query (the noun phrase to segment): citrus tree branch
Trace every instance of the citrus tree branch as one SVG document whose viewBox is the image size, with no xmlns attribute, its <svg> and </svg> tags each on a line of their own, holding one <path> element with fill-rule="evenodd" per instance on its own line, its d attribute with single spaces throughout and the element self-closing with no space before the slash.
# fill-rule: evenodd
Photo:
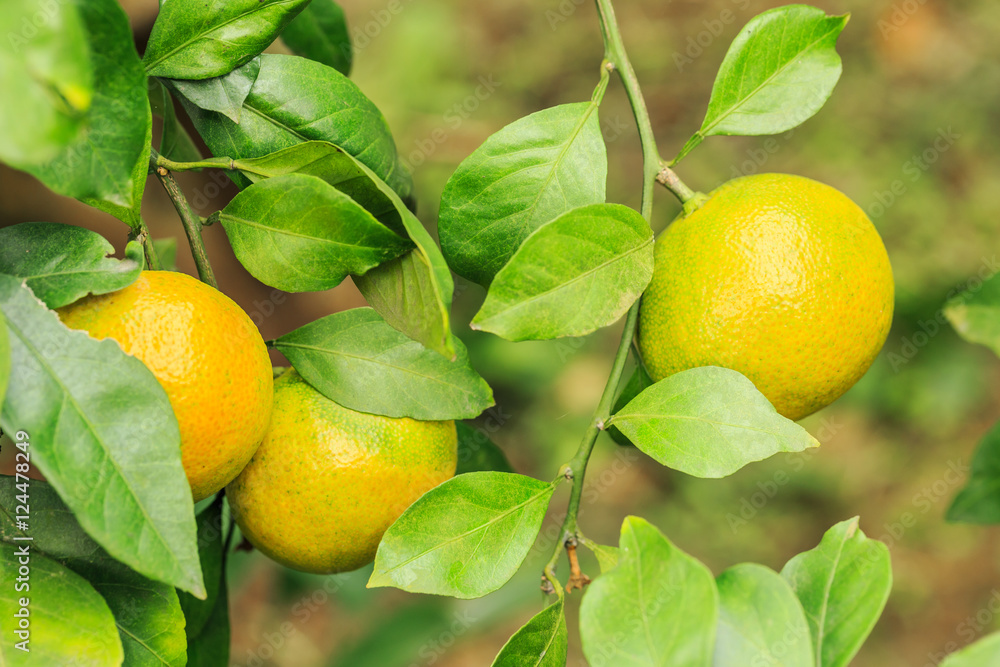
<svg viewBox="0 0 1000 667">
<path fill-rule="evenodd" d="M 140 216 L 138 222 L 138 226 L 133 228 L 129 235 L 129 240 L 139 240 L 143 247 L 148 269 L 153 270 L 160 270 L 161 266 L 159 260 L 158 255 L 153 244 L 152 238 L 145 222 Z"/>
<path fill-rule="evenodd" d="M 176 162 L 161 155 L 157 154 L 153 165 L 154 167 L 162 167 L 170 171 L 187 171 L 205 168 L 233 169 L 233 160 L 227 157 L 221 157 L 211 158 L 193 162 Z"/>
<path fill-rule="evenodd" d="M 598 437 L 611 414 L 617 389 L 620 385 L 625 365 L 637 328 L 639 305 L 638 299 L 628 311 L 623 332 L 604 391 L 589 426 L 573 459 L 563 467 L 563 473 L 573 484 L 566 513 L 555 549 L 543 572 L 547 583 L 543 588 L 553 587 L 562 594 L 555 572 L 562 551 L 567 548 L 573 553 L 578 540 L 577 520 L 587 466 Z M 625 88 L 639 133 L 643 157 L 643 176 L 641 212 L 647 222 L 651 221 L 655 185 L 661 170 L 661 163 L 647 108 L 633 68 L 626 52 L 614 12 L 611 0 L 596 0 L 604 38 L 606 68 L 617 72 Z M 576 565 L 572 570 L 568 587 L 583 587 L 587 580 Z"/>
<path fill-rule="evenodd" d="M 168 169 L 158 164 L 162 157 L 156 150 L 152 150 L 150 158 L 151 167 L 170 198 L 183 224 L 197 269 L 201 281 L 217 289 L 218 286 L 205 249 L 202 234 L 202 223 L 200 219 L 192 210 L 182 191 Z"/>
</svg>

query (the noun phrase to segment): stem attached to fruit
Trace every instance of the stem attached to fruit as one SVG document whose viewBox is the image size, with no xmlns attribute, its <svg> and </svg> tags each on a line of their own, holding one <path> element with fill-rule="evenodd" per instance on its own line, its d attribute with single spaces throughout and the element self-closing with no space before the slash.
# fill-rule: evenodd
<svg viewBox="0 0 1000 667">
<path fill-rule="evenodd" d="M 655 181 L 659 183 L 671 192 L 680 200 L 682 204 L 686 204 L 697 196 L 697 193 L 687 186 L 668 165 L 666 162 L 661 161 L 660 168 Z"/>
<path fill-rule="evenodd" d="M 566 515 L 553 553 L 544 570 L 544 579 L 561 595 L 561 585 L 556 576 L 555 569 L 563 549 L 574 550 L 578 542 L 577 520 L 587 466 L 598 436 L 609 418 L 637 328 L 639 305 L 638 299 L 628 311 L 623 332 L 608 380 L 591 422 L 573 459 L 563 467 L 565 476 L 573 481 Z M 633 68 L 628 58 L 615 16 L 611 0 L 596 0 L 601 22 L 605 46 L 605 61 L 619 74 L 631 106 L 639 133 L 643 155 L 643 182 L 641 212 L 647 222 L 651 220 L 654 191 L 657 178 L 661 171 L 661 163 L 647 108 Z M 579 569 L 578 563 L 574 564 L 575 558 L 571 558 L 571 584 L 581 588 L 589 580 Z M 550 587 L 543 585 L 543 591 Z"/>
<path fill-rule="evenodd" d="M 201 281 L 217 289 L 218 286 L 205 249 L 202 237 L 202 224 L 200 219 L 193 211 L 176 181 L 167 169 L 159 164 L 161 157 L 154 149 L 149 157 L 152 169 L 168 194 L 183 224 L 197 269 Z"/>
</svg>

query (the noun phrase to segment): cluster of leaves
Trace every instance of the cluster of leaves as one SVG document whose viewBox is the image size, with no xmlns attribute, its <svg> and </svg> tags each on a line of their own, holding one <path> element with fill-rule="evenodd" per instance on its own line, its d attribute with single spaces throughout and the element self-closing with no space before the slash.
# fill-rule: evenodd
<svg viewBox="0 0 1000 667">
<path fill-rule="evenodd" d="M 454 272 L 489 289 L 472 326 L 514 341 L 585 335 L 616 322 L 638 300 L 653 274 L 653 234 L 642 214 L 606 200 L 607 156 L 597 117 L 610 74 L 606 67 L 591 100 L 538 111 L 501 129 L 460 165 L 441 195 L 440 249 L 413 212 L 412 185 L 382 114 L 348 77 L 352 57 L 342 10 L 331 0 L 166 0 L 141 58 L 135 49 L 127 18 L 115 0 L 52 3 L 52 15 L 35 35 L 0 49 L 0 91 L 19 90 L 0 101 L 0 121 L 38 119 L 23 131 L 0 138 L 0 160 L 33 174 L 52 189 L 119 217 L 141 236 L 140 204 L 150 165 L 161 162 L 227 169 L 242 191 L 209 221 L 221 223 L 242 266 L 266 285 L 290 292 L 326 290 L 351 276 L 371 306 L 326 316 L 272 342 L 311 384 L 334 401 L 362 412 L 429 420 L 471 419 L 493 404 L 491 389 L 472 367 L 449 322 Z M 53 664 L 218 665 L 227 662 L 226 505 L 220 497 L 195 510 L 180 462 L 178 426 L 165 394 L 149 370 L 110 341 L 99 342 L 63 326 L 52 309 L 130 285 L 144 267 L 143 247 L 130 241 L 123 260 L 109 259 L 110 243 L 90 231 L 52 223 L 27 223 L 0 231 L 0 428 L 16 435 L 26 469 L 0 481 L 0 549 L 8 560 L 23 537 L 31 536 L 35 648 Z M 738 565 L 716 578 L 642 519 L 628 518 L 618 548 L 591 544 L 606 571 L 585 595 L 581 617 L 585 652 L 596 663 L 756 664 L 759 659 L 819 667 L 847 664 L 880 615 L 891 584 L 886 547 L 864 537 L 854 520 L 834 526 L 816 549 L 796 557 L 779 574 L 755 565 Z M 533 545 L 556 485 L 512 472 L 500 450 L 459 421 L 461 473 L 419 499 L 390 529 L 380 545 L 370 584 L 469 599 L 490 593 L 508 582 Z M 780 416 L 744 376 L 722 368 L 699 368 L 653 383 L 639 361 L 605 426 L 662 464 L 699 477 L 722 477 L 767 456 L 817 445 L 805 430 Z M 722 65 L 703 125 L 673 162 L 710 135 L 781 133 L 812 116 L 829 96 L 841 72 L 834 44 L 847 19 L 797 4 L 759 15 L 738 35 Z M 496 664 L 562 665 L 567 651 L 562 594 L 507 643 Z M 0 20 L 13 36 L 37 7 L 26 0 L 15 0 Z M 0 573 L 0 614 L 14 613 L 13 568 Z M 179 120 L 177 101 L 215 157 L 204 158 Z M 279 36 L 296 56 L 262 54 Z M 23 657 L 0 637 L 0 657 L 14 665 Z M 164 118 L 157 152 L 152 137 L 152 114 Z M 31 524 L 19 524 L 17 508 L 30 500 Z M 29 461 L 48 481 L 28 480 Z M 72 624 L 55 611 L 73 610 Z"/>
</svg>

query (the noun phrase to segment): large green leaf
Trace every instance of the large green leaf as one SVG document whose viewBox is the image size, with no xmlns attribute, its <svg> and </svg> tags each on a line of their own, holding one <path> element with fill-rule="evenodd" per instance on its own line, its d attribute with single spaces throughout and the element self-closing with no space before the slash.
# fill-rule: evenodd
<svg viewBox="0 0 1000 667">
<path fill-rule="evenodd" d="M 604 664 L 625 667 L 705 667 L 711 663 L 716 631 L 718 598 L 712 574 L 705 566 L 676 547 L 652 525 L 638 517 L 627 517 L 622 525 L 619 563 L 616 567 L 595 580 L 586 590 L 580 609 L 580 629 L 584 652 L 591 664 Z"/>
<path fill-rule="evenodd" d="M 513 341 L 547 339 L 569 336 L 583 336 L 618 320 L 640 296 L 650 281 L 653 270 L 653 233 L 645 219 L 633 209 L 616 204 L 595 204 L 570 211 L 540 227 L 527 237 L 490 285 L 486 300 L 470 325 L 474 329 L 482 329 Z"/>
<path fill-rule="evenodd" d="M 450 310 L 454 289 L 451 273 L 438 247 L 420 221 L 403 203 L 397 194 L 373 175 L 372 180 L 393 203 L 407 234 L 416 247 L 407 253 L 370 271 L 364 275 L 355 277 L 354 282 L 369 303 L 391 325 L 425 346 L 453 360 L 458 357 L 450 327 Z"/>
<path fill-rule="evenodd" d="M 751 665 L 766 667 L 816 667 L 809 628 L 803 608 L 791 587 L 780 575 L 761 565 L 747 563 L 732 567 L 720 574 L 716 581 L 720 600 L 720 613 L 713 667 L 744 667 Z"/>
<path fill-rule="evenodd" d="M 86 34 L 75 6 L 71 3 L 54 3 L 45 6 L 45 22 L 32 21 L 40 8 L 38 0 L 8 0 L 0 13 L 0 34 L 5 36 L 0 42 L 0 125 L 4 130 L 0 135 L 0 160 L 21 169 L 50 160 L 77 138 L 84 125 L 85 115 L 91 104 L 93 93 L 93 73 Z"/>
<path fill-rule="evenodd" d="M 188 644 L 188 667 L 225 667 L 229 661 L 230 633 L 228 617 L 228 599 L 225 567 L 226 557 L 225 551 L 226 541 L 223 507 L 223 496 L 219 495 L 197 516 L 199 553 L 206 586 L 206 598 L 202 601 L 182 591 L 180 601 L 186 623 L 185 628 Z"/>
<path fill-rule="evenodd" d="M 5 620 L 4 632 L 0 634 L 0 663 L 7 667 L 35 667 L 39 665 L 71 665 L 83 667 L 115 667 L 123 664 L 123 651 L 110 609 L 102 598 L 87 581 L 58 563 L 32 550 L 29 542 L 22 542 L 17 545 L 0 544 L 0 559 L 5 564 L 0 570 L 0 614 Z M 28 580 L 18 587 L 19 563 L 28 567 Z M 24 636 L 17 635 L 19 613 L 28 619 Z M 22 599 L 30 603 L 26 606 L 21 604 Z M 25 583 L 31 588 L 21 587 Z"/>
<path fill-rule="evenodd" d="M 152 78 L 148 80 L 150 105 L 153 114 L 162 118 L 162 128 L 158 151 L 161 155 L 169 159 L 181 162 L 188 162 L 199 161 L 203 157 L 190 135 L 177 116 L 172 97 L 166 87 L 157 79 Z"/>
<path fill-rule="evenodd" d="M 147 175 L 152 128 L 146 76 L 135 49 L 128 18 L 116 0 L 76 0 L 75 4 L 83 20 L 87 35 L 94 74 L 95 88 L 86 130 L 48 163 L 23 167 L 54 191 L 77 199 L 117 217 L 134 227 L 138 227 L 140 203 Z"/>
<path fill-rule="evenodd" d="M 458 359 L 450 361 L 391 327 L 371 308 L 358 308 L 330 315 L 312 322 L 276 340 L 274 346 L 288 358 L 299 373 L 319 391 L 339 404 L 358 411 L 394 417 L 409 417 L 420 420 L 449 420 L 475 417 L 493 404 L 492 390 L 470 364 L 464 346 L 456 341 Z"/>
<path fill-rule="evenodd" d="M 482 471 L 515 472 L 502 450 L 490 439 L 485 430 L 473 427 L 463 421 L 456 421 L 458 459 L 456 475 Z"/>
<path fill-rule="evenodd" d="M 32 546 L 87 579 L 104 598 L 113 614 L 124 652 L 125 664 L 131 667 L 184 667 L 186 642 L 183 627 L 184 619 L 175 589 L 169 585 L 147 579 L 113 559 L 88 536 L 49 484 L 35 480 L 28 481 L 27 493 L 30 498 L 30 523 L 27 530 L 18 529 L 16 523 L 17 496 L 25 491 L 22 478 L 0 477 L 0 539 L 16 545 L 26 538 L 32 539 Z"/>
<path fill-rule="evenodd" d="M 948 656 L 944 661 L 940 663 L 940 667 L 1000 667 L 1000 633 L 993 633 L 958 651 Z"/>
<path fill-rule="evenodd" d="M 534 113 L 507 126 L 489 138 L 461 164 L 446 184 L 441 200 L 439 232 L 445 257 L 455 273 L 487 286 L 525 239 L 537 228 L 574 208 L 604 202 L 607 176 L 607 155 L 598 120 L 597 104 L 586 102 L 558 106 Z"/>
<path fill-rule="evenodd" d="M 679 160 L 708 136 L 777 134 L 794 128 L 818 112 L 830 96 L 841 75 L 842 65 L 836 50 L 837 38 L 847 24 L 849 16 L 827 16 L 824 11 L 805 5 L 789 5 L 764 12 L 750 21 L 733 41 L 718 73 L 702 128 L 688 141 L 674 162 Z"/>
<path fill-rule="evenodd" d="M 200 109 L 188 101 L 184 104 L 195 126 L 214 155 L 233 159 L 261 157 L 304 141 L 317 140 L 336 144 L 361 161 L 404 198 L 410 196 L 412 186 L 410 174 L 399 164 L 395 144 L 387 123 L 381 113 L 353 82 L 331 67 L 309 60 L 293 56 L 262 54 L 258 77 L 244 102 L 239 125 L 220 113 Z"/>
<path fill-rule="evenodd" d="M 219 216 L 237 258 L 254 277 L 268 285 L 289 292 L 319 291 L 336 287 L 349 273 L 361 274 L 382 263 L 398 256 L 409 248 L 409 243 L 378 222 L 370 213 L 345 194 L 315 176 L 303 174 L 289 174 L 259 181 L 237 195 L 225 208 Z"/>
<path fill-rule="evenodd" d="M 0 273 L 22 278 L 35 295 L 53 309 L 69 304 L 89 294 L 102 294 L 122 289 L 133 283 L 138 277 L 144 265 L 143 250 L 138 242 L 132 241 L 126 246 L 125 259 L 119 260 L 109 257 L 115 250 L 112 244 L 95 232 L 76 226 L 45 222 L 28 222 L 0 229 Z"/>
<path fill-rule="evenodd" d="M 944 309 L 945 314 L 960 335 L 970 342 L 985 345 L 1000 356 L 1000 274 L 996 274 L 984 280 L 979 289 L 969 290 L 949 300 Z"/>
<path fill-rule="evenodd" d="M 502 587 L 514 574 L 528 553 L 539 531 L 555 485 L 508 472 L 475 472 L 452 478 L 423 495 L 387 530 L 378 548 L 373 572 L 368 587 L 392 586 L 412 592 L 429 593 L 467 599 L 481 597 Z"/>
<path fill-rule="evenodd" d="M 261 52 L 274 41 L 287 24 L 308 4 L 309 0 L 173 0 L 162 7 L 152 29 L 142 62 L 150 75 L 178 79 L 204 79 L 223 75 L 242 65 Z"/>
<path fill-rule="evenodd" d="M 993 426 L 980 443 L 971 463 L 970 477 L 966 485 L 957 495 L 947 512 L 947 521 L 983 524 L 993 524 L 1000 523 L 1000 423 Z M 950 470 L 951 474 L 959 475 L 957 470 Z"/>
<path fill-rule="evenodd" d="M 305 10 L 290 23 L 281 34 L 282 40 L 295 54 L 323 63 L 336 69 L 345 75 L 349 75 L 353 59 L 352 46 L 343 9 L 334 0 L 312 0 Z"/>
<path fill-rule="evenodd" d="M 568 653 L 568 634 L 564 610 L 564 600 L 560 598 L 535 616 L 509 639 L 493 662 L 493 667 L 565 667 Z"/>
<path fill-rule="evenodd" d="M 244 102 L 260 72 L 260 58 L 256 57 L 225 75 L 201 80 L 166 80 L 167 85 L 185 99 L 202 109 L 220 113 L 239 124 Z"/>
<path fill-rule="evenodd" d="M 114 340 L 96 341 L 84 332 L 68 330 L 17 278 L 0 275 L 0 309 L 10 329 L 13 370 L 8 394 L 0 416 L 0 424 L 6 432 L 25 431 L 30 434 L 32 461 L 76 515 L 82 526 L 111 555 L 142 574 L 204 596 L 204 589 L 197 554 L 191 490 L 181 464 L 179 429 L 166 394 L 151 372 L 136 358 L 125 354 Z"/>
<path fill-rule="evenodd" d="M 803 606 L 813 641 L 816 667 L 843 667 L 849 664 L 875 625 L 887 601 L 892 585 L 892 573 L 888 548 L 880 541 L 867 538 L 861 530 L 856 517 L 836 525 L 826 533 L 818 547 L 793 557 L 782 570 L 782 575 L 791 585 Z"/>
<path fill-rule="evenodd" d="M 797 452 L 820 444 L 798 424 L 780 416 L 747 378 L 732 370 L 715 367 L 701 367 L 674 374 L 647 388 L 614 415 L 607 425 L 614 425 L 641 450 L 663 465 L 699 477 L 718 478 L 731 474 L 749 463 L 761 460 L 780 452 Z"/>
<path fill-rule="evenodd" d="M 397 205 L 390 195 L 394 193 L 377 176 L 340 148 L 327 142 L 308 141 L 259 158 L 249 158 L 234 160 L 232 166 L 252 182 L 292 173 L 309 174 L 320 178 L 349 196 L 371 213 L 381 222 L 400 235 L 406 235 Z M 399 201 L 399 207 L 405 211 L 406 207 Z"/>
</svg>

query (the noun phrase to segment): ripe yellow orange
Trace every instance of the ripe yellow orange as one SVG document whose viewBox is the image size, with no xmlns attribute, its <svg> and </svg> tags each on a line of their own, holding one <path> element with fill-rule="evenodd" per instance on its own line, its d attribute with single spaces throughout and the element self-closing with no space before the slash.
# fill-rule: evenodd
<svg viewBox="0 0 1000 667">
<path fill-rule="evenodd" d="M 185 274 L 163 271 L 144 271 L 135 283 L 117 292 L 87 297 L 58 311 L 60 318 L 68 327 L 87 331 L 93 338 L 116 340 L 125 352 L 142 360 L 165 389 L 180 426 L 182 462 L 196 502 L 220 490 L 243 469 L 262 440 L 270 418 L 273 399 L 273 375 L 267 349 L 256 326 L 238 305 L 219 291 Z"/>
<path fill-rule="evenodd" d="M 733 369 L 747 376 L 784 416 L 797 420 L 831 403 L 853 385 L 869 368 L 886 339 L 892 319 L 894 286 L 890 263 L 883 242 L 866 214 L 846 196 L 831 187 L 803 177 L 779 174 L 764 174 L 735 179 L 715 190 L 701 207 L 673 222 L 655 243 L 654 275 L 641 303 L 638 338 L 641 355 L 654 381 L 693 367 L 714 365 Z"/>
<path fill-rule="evenodd" d="M 275 380 L 274 409 L 270 428 L 250 463 L 226 490 L 235 519 L 245 537 L 259 550 L 284 565 L 307 572 L 329 573 L 353 570 L 372 561 L 384 531 L 422 494 L 453 476 L 457 466 L 457 437 L 454 421 L 418 421 L 408 418 L 393 418 L 352 411 L 323 396 L 292 369 Z"/>
</svg>

